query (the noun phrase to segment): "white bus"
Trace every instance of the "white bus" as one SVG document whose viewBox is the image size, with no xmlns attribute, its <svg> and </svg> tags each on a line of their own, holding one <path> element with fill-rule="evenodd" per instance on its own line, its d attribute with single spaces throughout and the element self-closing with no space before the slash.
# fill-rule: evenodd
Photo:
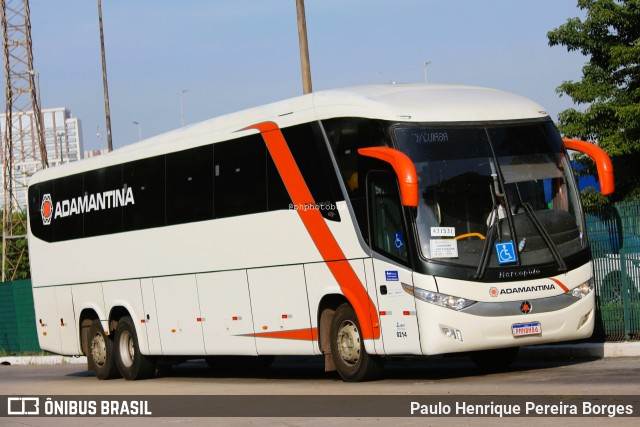
<svg viewBox="0 0 640 427">
<path fill-rule="evenodd" d="M 597 160 L 603 192 L 613 191 L 613 174 L 608 157 L 592 144 L 561 139 L 548 114 L 537 104 L 515 95 L 491 89 L 445 85 L 382 85 L 318 92 L 192 125 L 97 157 L 38 172 L 29 186 L 29 247 L 38 336 L 42 349 L 65 355 L 87 355 L 89 367 L 100 380 L 121 376 L 131 380 L 153 377 L 158 361 L 174 358 L 205 358 L 212 367 L 230 362 L 249 367 L 267 363 L 276 355 L 324 355 L 326 371 L 336 370 L 345 381 L 360 381 L 379 377 L 386 357 L 467 353 L 482 367 L 508 366 L 520 346 L 590 337 L 594 323 L 593 277 L 583 216 L 566 148 L 585 151 Z"/>
</svg>

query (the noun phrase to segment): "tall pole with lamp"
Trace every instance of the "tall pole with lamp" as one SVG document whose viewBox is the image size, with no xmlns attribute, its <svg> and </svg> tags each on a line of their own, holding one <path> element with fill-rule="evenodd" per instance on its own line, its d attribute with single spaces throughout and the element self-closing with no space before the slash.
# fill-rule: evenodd
<svg viewBox="0 0 640 427">
<path fill-rule="evenodd" d="M 109 103 L 108 86 L 107 79 L 106 60 L 104 42 L 103 24 L 102 15 L 101 0 L 98 0 L 99 24 L 102 62 L 103 84 L 105 108 L 106 125 L 107 143 L 107 148 L 110 153 L 113 149 L 111 127 L 110 108 Z"/>
<path fill-rule="evenodd" d="M 180 102 L 181 122 L 181 127 L 184 127 L 184 106 L 183 101 L 184 93 L 188 92 L 190 90 L 186 89 L 182 89 L 180 92 Z"/>
<path fill-rule="evenodd" d="M 311 75 L 308 46 L 304 0 L 296 0 L 299 42 L 302 75 L 303 87 L 303 93 L 307 94 L 312 92 Z"/>
</svg>

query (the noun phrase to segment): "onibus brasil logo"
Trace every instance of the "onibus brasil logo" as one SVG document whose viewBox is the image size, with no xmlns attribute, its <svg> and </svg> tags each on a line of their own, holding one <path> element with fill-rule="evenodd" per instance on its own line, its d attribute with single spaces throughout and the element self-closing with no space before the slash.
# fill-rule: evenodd
<svg viewBox="0 0 640 427">
<path fill-rule="evenodd" d="M 42 199 L 41 206 L 41 212 L 42 220 L 44 225 L 50 225 L 52 220 L 62 217 L 68 217 L 74 215 L 120 207 L 135 204 L 132 187 L 124 187 L 121 189 L 105 191 L 100 193 L 87 194 L 74 198 L 59 201 L 54 203 L 50 194 L 45 194 Z"/>
</svg>

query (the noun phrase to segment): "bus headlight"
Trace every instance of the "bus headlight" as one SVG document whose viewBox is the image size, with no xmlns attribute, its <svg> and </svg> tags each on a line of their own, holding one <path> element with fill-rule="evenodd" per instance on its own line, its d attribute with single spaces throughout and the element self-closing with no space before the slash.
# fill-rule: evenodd
<svg viewBox="0 0 640 427">
<path fill-rule="evenodd" d="M 461 310 L 468 307 L 476 302 L 472 300 L 440 293 L 431 291 L 427 291 L 423 289 L 402 283 L 403 290 L 416 298 L 422 301 L 443 307 L 455 310 Z"/>
<path fill-rule="evenodd" d="M 581 284 L 569 291 L 568 293 L 570 293 L 573 297 L 578 298 L 582 298 L 586 296 L 591 292 L 593 291 L 594 287 L 594 279 L 592 278 L 588 280 L 588 281 Z"/>
</svg>

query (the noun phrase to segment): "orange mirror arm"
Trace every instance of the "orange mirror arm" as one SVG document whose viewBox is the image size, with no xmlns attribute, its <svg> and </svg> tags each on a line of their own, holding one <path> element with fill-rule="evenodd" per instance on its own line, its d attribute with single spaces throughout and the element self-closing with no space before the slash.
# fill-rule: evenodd
<svg viewBox="0 0 640 427">
<path fill-rule="evenodd" d="M 362 148 L 358 149 L 358 153 L 363 156 L 375 158 L 383 161 L 391 165 L 398 178 L 402 202 L 403 206 L 417 207 L 419 198 L 418 183 L 417 174 L 415 166 L 409 157 L 405 154 L 395 149 L 387 147 L 371 147 L 367 148 Z"/>
<path fill-rule="evenodd" d="M 614 174 L 611 160 L 604 150 L 594 144 L 580 140 L 564 138 L 563 141 L 567 149 L 579 151 L 587 155 L 595 162 L 597 169 L 602 194 L 606 195 L 614 193 Z"/>
</svg>

